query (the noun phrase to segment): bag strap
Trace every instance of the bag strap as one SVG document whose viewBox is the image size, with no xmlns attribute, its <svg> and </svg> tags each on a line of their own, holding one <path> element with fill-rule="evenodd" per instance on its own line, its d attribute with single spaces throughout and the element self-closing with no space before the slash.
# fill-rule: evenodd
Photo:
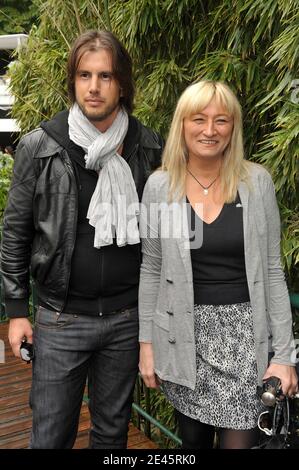
<svg viewBox="0 0 299 470">
<path fill-rule="evenodd" d="M 283 434 L 286 440 L 288 435 L 290 423 L 289 401 L 288 397 L 284 397 L 283 401 L 278 399 L 275 405 L 274 410 L 267 409 L 267 410 L 260 413 L 258 420 L 258 426 L 260 430 L 268 436 L 280 435 Z M 263 417 L 267 414 L 272 415 L 272 428 L 270 429 L 266 427 L 262 427 L 261 424 Z M 283 433 L 280 432 L 284 427 Z"/>
<path fill-rule="evenodd" d="M 277 434 L 284 434 L 286 440 L 288 435 L 290 422 L 289 401 L 288 397 L 284 397 L 284 399 L 282 400 L 277 400 L 274 411 L 273 418 L 272 434 L 275 435 Z M 284 427 L 284 432 L 282 433 L 281 432 L 281 431 Z"/>
</svg>

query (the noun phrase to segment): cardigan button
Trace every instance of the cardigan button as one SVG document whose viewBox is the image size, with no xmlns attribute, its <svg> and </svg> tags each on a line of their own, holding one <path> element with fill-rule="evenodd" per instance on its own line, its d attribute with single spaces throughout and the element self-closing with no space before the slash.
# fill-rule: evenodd
<svg viewBox="0 0 299 470">
<path fill-rule="evenodd" d="M 171 316 L 174 314 L 172 313 L 174 312 L 170 311 L 165 312 Z"/>
<path fill-rule="evenodd" d="M 174 336 L 170 336 L 168 340 L 170 342 L 168 343 L 175 344 L 176 342 L 176 340 Z"/>
</svg>

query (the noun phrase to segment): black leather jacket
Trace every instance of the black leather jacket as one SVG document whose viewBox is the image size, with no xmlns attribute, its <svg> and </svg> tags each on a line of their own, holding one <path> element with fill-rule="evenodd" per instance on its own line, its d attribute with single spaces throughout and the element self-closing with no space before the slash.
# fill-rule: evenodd
<svg viewBox="0 0 299 470">
<path fill-rule="evenodd" d="M 2 241 L 1 268 L 7 315 L 11 317 L 27 316 L 30 290 L 30 272 L 35 282 L 40 299 L 57 311 L 62 311 L 67 297 L 72 255 L 75 242 L 77 219 L 78 200 L 76 176 L 72 162 L 66 150 L 43 130 L 39 128 L 21 138 L 15 157 L 14 174 L 4 218 Z M 158 134 L 143 126 L 139 121 L 135 120 L 138 126 L 138 138 L 126 159 L 132 171 L 133 176 L 140 198 L 147 178 L 160 163 L 162 142 Z"/>
</svg>

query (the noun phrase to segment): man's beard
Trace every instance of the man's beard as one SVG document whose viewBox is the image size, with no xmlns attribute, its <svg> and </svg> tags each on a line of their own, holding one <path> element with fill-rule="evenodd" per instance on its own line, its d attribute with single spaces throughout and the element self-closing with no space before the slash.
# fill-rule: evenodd
<svg viewBox="0 0 299 470">
<path fill-rule="evenodd" d="M 78 103 L 79 106 L 82 112 L 85 116 L 86 118 L 92 122 L 101 122 L 108 118 L 119 106 L 119 102 L 112 105 L 103 111 L 96 114 L 96 110 L 93 114 L 93 112 L 89 112 L 85 109 L 84 105 L 83 107 Z"/>
</svg>

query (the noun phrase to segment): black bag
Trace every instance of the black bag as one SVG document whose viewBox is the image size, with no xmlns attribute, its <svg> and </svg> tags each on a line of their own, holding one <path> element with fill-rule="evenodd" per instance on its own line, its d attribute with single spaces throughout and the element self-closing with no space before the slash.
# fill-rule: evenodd
<svg viewBox="0 0 299 470">
<path fill-rule="evenodd" d="M 282 399 L 278 399 L 274 407 L 268 407 L 267 410 L 261 413 L 258 420 L 258 428 L 266 435 L 261 440 L 260 444 L 252 449 L 286 449 L 290 448 L 290 434 L 289 430 L 290 426 L 290 419 L 289 400 L 287 396 Z M 271 428 L 267 427 L 267 423 L 271 423 Z M 266 420 L 266 426 L 263 426 L 265 422 Z"/>
</svg>

